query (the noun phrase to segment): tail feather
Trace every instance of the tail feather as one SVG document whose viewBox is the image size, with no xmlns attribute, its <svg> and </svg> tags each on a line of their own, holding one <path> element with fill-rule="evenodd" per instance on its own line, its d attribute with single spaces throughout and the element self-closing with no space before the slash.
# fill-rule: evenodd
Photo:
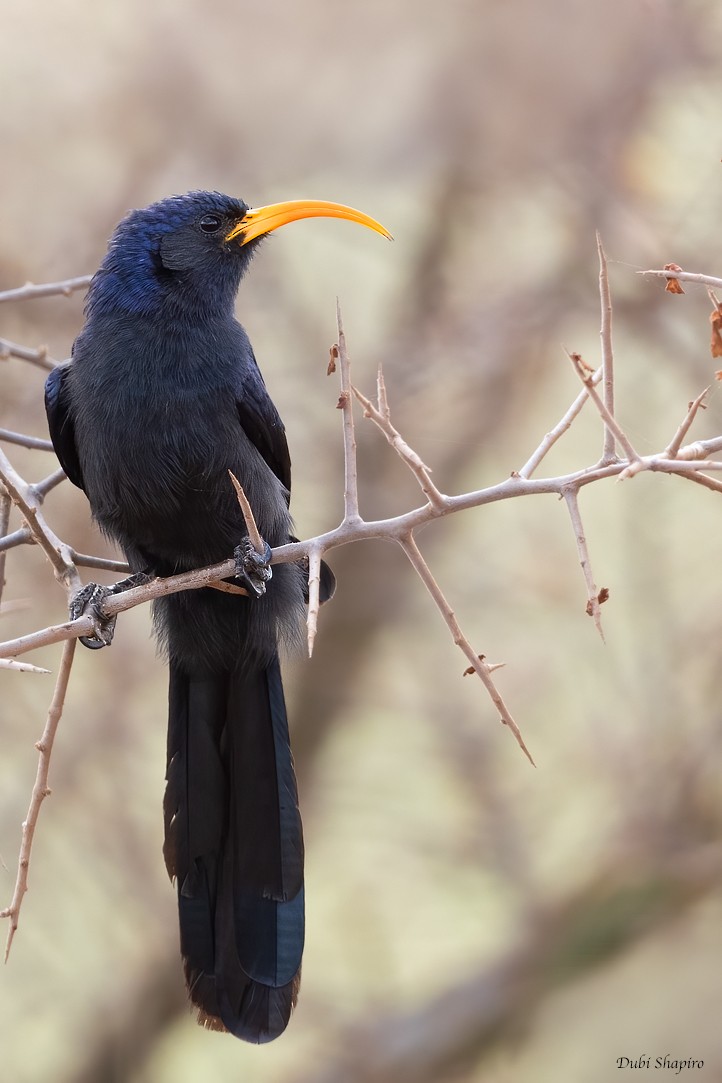
<svg viewBox="0 0 722 1083">
<path fill-rule="evenodd" d="M 171 660 L 167 788 L 164 804 L 166 836 L 164 852 L 169 875 L 177 881 L 182 952 L 191 1001 L 199 1008 L 199 1021 L 254 1042 L 270 1041 L 284 1030 L 297 997 L 304 933 L 303 842 L 279 664 L 275 657 L 267 666 L 202 677 L 190 676 Z"/>
</svg>

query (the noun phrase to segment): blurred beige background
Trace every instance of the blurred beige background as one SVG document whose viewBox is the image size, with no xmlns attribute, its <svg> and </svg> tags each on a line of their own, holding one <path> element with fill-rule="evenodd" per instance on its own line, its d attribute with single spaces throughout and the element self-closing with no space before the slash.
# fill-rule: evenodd
<svg viewBox="0 0 722 1083">
<path fill-rule="evenodd" d="M 549 497 L 480 508 L 427 529 L 419 540 L 472 643 L 507 665 L 498 680 L 539 765 L 532 770 L 501 726 L 401 554 L 375 543 L 332 554 L 340 591 L 323 614 L 315 659 L 286 667 L 308 849 L 308 936 L 301 1001 L 285 1037 L 258 1050 L 195 1026 L 183 996 L 174 900 L 160 854 L 166 683 L 142 610 L 122 617 L 112 651 L 78 653 L 34 851 L 29 890 L 9 964 L 0 971 L 0 1078 L 9 1083 L 182 1083 L 202 1079 L 297 1083 L 461 1081 L 602 1083 L 621 1078 L 617 1057 L 703 1058 L 693 1078 L 722 1078 L 721 715 L 720 497 L 675 478 L 646 476 L 588 487 L 580 498 L 596 579 L 610 588 L 604 647 L 584 613 L 585 593 L 565 509 Z M 342 454 L 335 384 L 324 376 L 339 294 L 358 384 L 369 392 L 383 360 L 395 422 L 449 493 L 497 482 L 523 463 L 579 390 L 560 344 L 598 360 L 597 227 L 611 260 L 620 419 L 642 453 L 664 447 L 693 397 L 713 379 L 704 289 L 676 298 L 634 272 L 672 260 L 691 270 L 722 274 L 721 8 L 711 0 L 550 0 L 470 0 L 287 4 L 189 0 L 107 3 L 2 0 L 0 289 L 93 271 L 115 222 L 129 208 L 187 188 L 216 187 L 257 203 L 306 196 L 356 204 L 392 229 L 394 245 L 343 222 L 304 222 L 277 233 L 257 258 L 237 306 L 289 434 L 295 472 L 294 511 L 302 538 L 337 523 L 342 505 Z M 6 673 L 0 679 L 0 903 L 7 902 L 52 679 Z M 64 601 L 39 553 L 28 548 L 8 554 L 2 638 L 63 619 Z M 0 335 L 66 357 L 82 319 L 82 296 L 1 306 Z M 368 517 L 402 511 L 420 502 L 412 481 L 376 432 L 358 421 L 363 510 Z M 0 425 L 45 436 L 41 371 L 14 359 L 0 365 Z M 53 527 L 82 551 L 103 551 L 82 495 L 65 483 L 47 501 Z M 544 469 L 562 473 L 596 461 L 602 433 L 588 410 Z M 7 448 L 18 469 L 36 480 L 54 468 L 50 455 Z M 716 383 L 694 435 L 722 433 L 722 400 Z M 56 669 L 56 647 L 32 658 Z"/>
</svg>

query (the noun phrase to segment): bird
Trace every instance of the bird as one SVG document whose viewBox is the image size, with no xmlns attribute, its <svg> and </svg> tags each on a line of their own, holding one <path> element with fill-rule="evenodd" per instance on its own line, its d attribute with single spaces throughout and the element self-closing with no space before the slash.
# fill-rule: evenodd
<svg viewBox="0 0 722 1083">
<path fill-rule="evenodd" d="M 276 228 L 306 217 L 335 217 L 357 222 L 391 238 L 376 220 L 345 205 L 316 200 L 296 200 L 256 207 L 220 192 L 192 191 L 131 211 L 117 226 L 87 294 L 83 323 L 68 361 L 51 371 L 44 390 L 48 425 L 55 451 L 68 479 L 86 493 L 95 523 L 125 554 L 132 576 L 110 588 L 88 583 L 71 603 L 71 615 L 90 612 L 96 632 L 81 641 L 92 649 L 110 644 L 115 620 L 104 617 L 101 604 L 108 595 L 155 576 L 166 576 L 236 557 L 236 577 L 222 585 L 175 593 L 154 602 L 153 627 L 170 672 L 163 858 L 177 889 L 181 952 L 190 1000 L 202 1025 L 257 1044 L 273 1040 L 285 1030 L 298 995 L 304 938 L 304 843 L 278 654 L 296 643 L 308 594 L 301 564 L 269 564 L 270 550 L 293 539 L 290 511 L 291 463 L 284 426 L 267 390 L 247 334 L 235 316 L 236 293 L 261 241 Z M 260 555 L 253 546 L 228 476 L 231 470 L 247 495 L 266 548 Z M 332 572 L 324 565 L 320 594 L 326 600 L 335 589 Z"/>
</svg>

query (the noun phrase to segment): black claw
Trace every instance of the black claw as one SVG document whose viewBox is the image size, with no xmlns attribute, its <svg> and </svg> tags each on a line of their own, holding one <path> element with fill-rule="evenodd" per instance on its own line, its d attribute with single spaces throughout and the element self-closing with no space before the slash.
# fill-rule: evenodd
<svg viewBox="0 0 722 1083">
<path fill-rule="evenodd" d="M 94 637 L 80 636 L 78 638 L 80 643 L 87 648 L 90 649 L 97 650 L 110 645 L 110 643 L 99 637 Z"/>
<path fill-rule="evenodd" d="M 267 582 L 272 578 L 272 570 L 270 563 L 272 552 L 270 545 L 264 541 L 265 549 L 263 554 L 259 554 L 247 536 L 234 550 L 234 555 L 236 566 L 235 576 L 249 592 L 250 596 L 258 598 L 265 594 Z"/>
</svg>

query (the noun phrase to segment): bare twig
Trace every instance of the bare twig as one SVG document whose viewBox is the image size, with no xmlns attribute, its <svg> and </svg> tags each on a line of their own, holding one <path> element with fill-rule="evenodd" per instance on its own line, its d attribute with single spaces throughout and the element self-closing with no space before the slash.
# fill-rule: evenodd
<svg viewBox="0 0 722 1083">
<path fill-rule="evenodd" d="M 438 509 L 443 507 L 444 498 L 431 479 L 429 469 L 414 450 L 410 447 L 391 423 L 390 414 L 382 368 L 379 367 L 377 378 L 377 407 L 353 385 L 352 391 L 363 407 L 365 416 L 373 421 L 415 476 L 424 494 L 432 506 Z"/>
<path fill-rule="evenodd" d="M 31 492 L 38 497 L 43 498 L 53 489 L 66 480 L 66 475 L 62 468 L 59 468 L 39 482 L 35 483 L 29 487 Z"/>
<path fill-rule="evenodd" d="M 62 712 L 75 650 L 75 639 L 65 643 L 52 701 L 49 708 L 45 729 L 37 746 L 39 753 L 38 768 L 27 815 L 22 828 L 22 837 L 15 888 L 10 905 L 0 912 L 0 917 L 10 918 L 5 954 L 7 960 L 18 925 L 21 905 L 28 886 L 28 875 L 33 839 L 42 802 L 51 792 L 48 787 L 48 776 L 53 743 Z"/>
<path fill-rule="evenodd" d="M 0 538 L 0 554 L 10 549 L 26 543 L 34 544 L 34 540 L 30 531 L 27 527 L 22 527 L 15 531 Z"/>
<path fill-rule="evenodd" d="M 249 592 L 238 584 L 222 581 L 209 583 L 208 586 L 218 591 L 238 595 L 249 597 Z"/>
<path fill-rule="evenodd" d="M 695 418 L 698 411 L 703 405 L 705 398 L 709 392 L 710 388 L 706 387 L 689 406 L 686 416 L 680 425 L 672 440 L 667 447 L 664 453 L 665 457 L 671 459 L 678 457 L 680 447 Z"/>
<path fill-rule="evenodd" d="M 0 338 L 0 361 L 13 357 L 30 362 L 46 370 L 51 370 L 56 367 L 57 361 L 50 356 L 46 345 L 35 348 L 28 347 Z"/>
<path fill-rule="evenodd" d="M 48 674 L 50 671 L 44 668 L 35 666 L 29 663 L 19 662 L 13 659 L 0 658 L 0 668 L 22 672 L 30 672 L 44 674 Z"/>
<path fill-rule="evenodd" d="M 461 650 L 484 684 L 490 697 L 498 710 L 502 723 L 508 726 L 530 763 L 535 766 L 534 761 L 526 746 L 518 727 L 497 689 L 491 677 L 491 670 L 497 666 L 491 667 L 475 652 L 462 632 L 454 613 L 420 552 L 411 533 L 399 540 L 404 552 L 434 600 L 450 631 L 454 642 Z"/>
<path fill-rule="evenodd" d="M 667 459 L 663 453 L 656 456 L 644 456 L 625 466 L 619 475 L 619 480 L 625 480 L 645 471 L 674 473 L 684 477 L 692 475 L 699 477 L 704 470 L 722 470 L 722 461 L 714 460 L 699 460 L 691 462 L 677 458 Z"/>
<path fill-rule="evenodd" d="M 567 352 L 569 357 L 580 379 L 587 389 L 588 395 L 595 405 L 606 426 L 611 432 L 615 440 L 618 441 L 630 461 L 638 460 L 639 456 L 609 410 L 596 391 L 592 378 L 593 374 L 587 367 L 581 356 L 577 353 Z"/>
<path fill-rule="evenodd" d="M 722 279 L 708 275 L 682 271 L 675 271 L 664 269 L 649 269 L 636 272 L 636 273 L 643 276 L 654 276 L 667 279 L 672 279 L 703 284 L 718 288 L 722 287 Z"/>
<path fill-rule="evenodd" d="M 53 446 L 51 441 L 44 439 L 27 435 L 2 428 L 0 428 L 0 440 L 31 449 L 47 451 L 53 451 Z"/>
<path fill-rule="evenodd" d="M 0 488 L 0 543 L 7 535 L 11 506 L 11 499 L 9 495 L 1 485 Z M 0 547 L 0 600 L 1 602 L 5 583 L 4 572 L 5 574 L 6 551 Z"/>
<path fill-rule="evenodd" d="M 525 479 L 529 478 L 551 448 L 565 432 L 569 430 L 572 423 L 581 411 L 589 397 L 586 386 L 580 393 L 554 428 L 547 433 L 540 444 L 521 469 L 517 472 L 517 476 Z M 596 386 L 602 378 L 603 371 L 600 366 L 590 377 L 592 385 Z"/>
<path fill-rule="evenodd" d="M 320 584 L 321 550 L 316 548 L 310 551 L 308 559 L 308 591 L 309 597 L 307 619 L 307 641 L 308 657 L 312 657 L 314 644 L 317 631 L 318 615 L 320 607 Z"/>
<path fill-rule="evenodd" d="M 344 472 L 345 476 L 344 495 L 344 522 L 353 522 L 359 519 L 357 464 L 350 373 L 350 365 L 342 319 L 340 304 L 337 298 L 336 307 L 338 336 L 337 353 L 340 371 L 341 392 L 338 405 L 343 414 L 344 456 Z"/>
<path fill-rule="evenodd" d="M 93 275 L 84 275 L 56 282 L 40 284 L 26 283 L 24 286 L 0 292 L 0 303 L 14 301 L 21 301 L 56 295 L 70 296 L 75 291 L 86 289 L 90 283 Z"/>
<path fill-rule="evenodd" d="M 240 483 L 230 469 L 228 472 L 235 490 L 239 505 L 243 515 L 249 538 L 254 547 L 255 551 L 260 555 L 265 554 L 265 546 L 257 526 L 250 504 L 244 491 Z"/>
<path fill-rule="evenodd" d="M 601 325 L 600 332 L 603 376 L 603 388 L 604 404 L 609 415 L 613 417 L 615 413 L 614 390 L 614 364 L 612 342 L 612 305 L 609 284 L 607 263 L 599 232 L 597 231 L 596 236 L 599 264 L 599 287 L 601 311 Z M 616 456 L 616 443 L 614 430 L 605 422 L 602 458 L 602 463 L 613 462 Z"/>
<path fill-rule="evenodd" d="M 697 483 L 713 491 L 720 492 L 722 493 L 722 483 L 712 478 L 705 474 L 701 473 L 697 474 L 679 475 L 681 476 L 685 476 L 687 480 Z"/>
<path fill-rule="evenodd" d="M 680 448 L 674 458 L 685 460 L 699 460 L 704 459 L 707 455 L 722 451 L 722 437 L 715 437 L 710 439 L 698 441 Z"/>
<path fill-rule="evenodd" d="M 130 567 L 126 562 L 80 553 L 70 547 L 69 554 L 74 564 L 78 566 L 106 570 L 122 574 L 126 574 L 130 572 Z"/>
<path fill-rule="evenodd" d="M 25 611 L 31 608 L 31 603 L 29 599 L 25 598 L 17 598 L 10 601 L 0 601 L 0 616 L 5 616 L 11 613 Z"/>
<path fill-rule="evenodd" d="M 74 593 L 81 586 L 77 570 L 68 555 L 68 547 L 53 533 L 45 522 L 39 511 L 42 500 L 23 480 L 16 472 L 2 451 L 0 449 L 0 480 L 23 516 L 35 542 L 41 547 L 52 564 L 56 577 L 65 587 L 68 593 Z"/>
<path fill-rule="evenodd" d="M 593 617 L 596 628 L 603 641 L 605 640 L 601 619 L 600 603 L 605 596 L 604 592 L 600 592 L 595 584 L 579 507 L 577 490 L 573 487 L 569 487 L 563 493 L 574 531 L 580 563 L 587 588 L 587 601 L 586 610 L 587 614 Z"/>
<path fill-rule="evenodd" d="M 235 561 L 230 559 L 219 564 L 166 578 L 153 580 L 149 583 L 113 595 L 104 602 L 103 610 L 104 616 L 112 616 L 159 597 L 174 593 L 180 590 L 200 589 L 235 574 Z M 78 618 L 37 631 L 0 644 L 0 657 L 14 657 L 34 649 L 81 636 L 93 634 L 93 618 L 87 614 Z"/>
</svg>

